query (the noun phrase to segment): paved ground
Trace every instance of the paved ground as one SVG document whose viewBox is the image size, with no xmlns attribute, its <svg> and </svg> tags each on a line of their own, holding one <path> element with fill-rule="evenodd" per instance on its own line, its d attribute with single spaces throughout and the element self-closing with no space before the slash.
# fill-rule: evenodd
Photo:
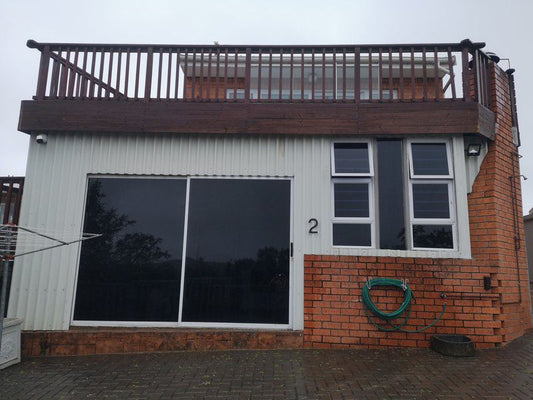
<svg viewBox="0 0 533 400">
<path fill-rule="evenodd" d="M 0 399 L 278 399 L 533 399 L 533 331 L 503 348 L 481 351 L 473 358 L 452 358 L 443 356 L 427 349 L 393 350 L 334 350 L 185 352 L 127 355 L 34 358 L 0 371 Z"/>
</svg>

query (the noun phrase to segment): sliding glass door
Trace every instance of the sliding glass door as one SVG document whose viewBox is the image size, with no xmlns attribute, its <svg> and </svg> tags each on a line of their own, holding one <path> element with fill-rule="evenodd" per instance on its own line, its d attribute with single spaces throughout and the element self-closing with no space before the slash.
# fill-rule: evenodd
<svg viewBox="0 0 533 400">
<path fill-rule="evenodd" d="M 181 278 L 184 218 L 185 214 L 186 179 L 116 178 L 90 178 L 88 184 L 84 231 L 100 233 L 101 237 L 82 243 L 74 316 L 75 320 L 132 321 L 177 321 L 180 282 Z"/>
<path fill-rule="evenodd" d="M 288 324 L 290 213 L 290 181 L 283 180 L 235 179 L 191 179 L 188 222 L 182 321 L 191 322 L 224 322 Z"/>
<path fill-rule="evenodd" d="M 86 206 L 84 231 L 104 234 L 101 238 L 82 243 L 73 322 L 83 325 L 112 325 L 116 321 L 191 324 L 268 324 L 285 325 L 289 324 L 290 238 L 290 180 L 282 179 L 186 178 L 157 178 L 89 177 Z"/>
</svg>

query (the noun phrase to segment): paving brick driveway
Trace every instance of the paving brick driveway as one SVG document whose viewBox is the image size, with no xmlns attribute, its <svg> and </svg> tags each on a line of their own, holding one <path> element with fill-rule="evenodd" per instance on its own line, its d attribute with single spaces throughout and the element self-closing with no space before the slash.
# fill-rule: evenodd
<svg viewBox="0 0 533 400">
<path fill-rule="evenodd" d="M 309 350 L 188 352 L 68 357 L 34 358 L 0 371 L 0 399 L 292 399 L 533 399 L 533 330 L 526 335 L 501 349 L 479 351 L 474 358 L 452 358 L 443 356 L 428 349 L 390 350 Z"/>
</svg>

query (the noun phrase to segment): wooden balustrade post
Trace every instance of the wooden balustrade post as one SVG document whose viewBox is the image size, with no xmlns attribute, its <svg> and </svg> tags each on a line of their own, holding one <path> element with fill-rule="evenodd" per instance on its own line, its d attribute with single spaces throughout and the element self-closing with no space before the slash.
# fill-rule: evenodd
<svg viewBox="0 0 533 400">
<path fill-rule="evenodd" d="M 251 77 L 251 48 L 246 48 L 246 52 L 245 73 L 245 101 L 248 102 L 250 101 Z"/>
<path fill-rule="evenodd" d="M 3 222 L 1 223 L 5 224 L 9 223 L 9 217 L 11 209 L 12 197 L 12 195 L 14 183 L 13 179 L 9 179 L 8 182 L 8 188 L 5 201 L 4 215 Z M 4 188 L 0 188 L 0 190 L 2 189 Z"/>
<path fill-rule="evenodd" d="M 464 101 L 469 102 L 473 101 L 472 95 L 470 87 L 471 79 L 471 71 L 469 65 L 469 54 L 470 46 L 471 42 L 469 40 L 465 40 L 461 42 L 462 48 L 462 65 L 463 95 Z"/>
<path fill-rule="evenodd" d="M 358 46 L 354 50 L 354 101 L 355 103 L 359 103 L 361 98 L 360 94 L 361 90 L 361 79 L 360 75 L 361 69 L 360 54 L 361 50 Z"/>
<path fill-rule="evenodd" d="M 147 51 L 147 52 L 146 74 L 144 100 L 150 100 L 152 84 L 152 79 L 153 57 L 153 47 L 149 47 Z"/>
<path fill-rule="evenodd" d="M 42 100 L 45 98 L 48 75 L 49 66 L 50 58 L 50 48 L 48 45 L 43 47 L 41 54 L 39 72 L 38 79 L 36 95 L 37 100 Z"/>
<path fill-rule="evenodd" d="M 17 224 L 18 224 L 19 221 L 20 211 L 21 202 L 23 194 L 24 182 L 24 178 L 18 180 L 18 193 L 16 199 L 13 217 L 12 223 Z"/>
<path fill-rule="evenodd" d="M 4 180 L 2 179 L 0 179 L 0 204 L 2 201 L 3 195 Z M 4 222 L 4 216 L 6 215 L 4 212 L 3 216 L 1 213 L 0 216 L 0 222 L 1 224 L 5 224 L 7 222 Z M 7 200 L 6 203 L 7 205 Z M 6 195 L 7 197 L 7 194 Z"/>
</svg>

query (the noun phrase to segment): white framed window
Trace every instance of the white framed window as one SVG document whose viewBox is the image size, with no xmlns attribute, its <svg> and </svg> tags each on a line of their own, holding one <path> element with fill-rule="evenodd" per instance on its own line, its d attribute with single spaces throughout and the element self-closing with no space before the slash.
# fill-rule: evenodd
<svg viewBox="0 0 533 400">
<path fill-rule="evenodd" d="M 409 232 L 411 247 L 415 249 L 457 249 L 456 234 L 453 170 L 453 164 L 451 154 L 451 147 L 449 141 L 443 140 L 409 140 L 408 144 L 409 164 Z"/>
<path fill-rule="evenodd" d="M 435 140 L 427 139 L 425 140 L 412 140 L 408 141 L 408 149 L 410 176 L 412 179 L 443 178 L 453 178 L 453 166 L 451 156 L 450 142 L 443 140 Z"/>
<path fill-rule="evenodd" d="M 373 155 L 371 142 L 367 141 L 353 141 L 349 142 L 334 142 L 332 146 L 331 163 L 332 176 L 337 177 L 370 177 L 374 175 L 373 159 Z"/>
<path fill-rule="evenodd" d="M 375 139 L 364 141 L 333 141 L 331 148 L 332 243 L 334 247 L 367 247 L 379 249 L 410 250 L 458 250 L 457 237 L 455 191 L 452 145 L 449 139 Z"/>
<path fill-rule="evenodd" d="M 229 99 L 245 99 L 245 89 L 236 89 L 236 90 L 232 88 L 233 89 L 227 89 L 226 92 L 226 98 Z"/>
<path fill-rule="evenodd" d="M 371 141 L 355 141 L 353 142 L 338 142 L 332 144 L 332 186 L 331 190 L 332 196 L 332 246 L 366 247 L 370 248 L 375 246 L 375 228 L 374 191 L 373 176 L 374 172 Z"/>
<path fill-rule="evenodd" d="M 355 92 L 355 67 L 353 63 L 342 64 L 342 57 L 335 61 L 331 59 L 322 61 L 322 56 L 316 55 L 313 68 L 310 57 L 304 61 L 305 65 L 291 65 L 288 58 L 284 60 L 283 67 L 275 60 L 270 67 L 263 64 L 252 64 L 251 73 L 251 85 L 250 92 L 251 98 L 278 100 L 336 100 L 353 100 Z M 359 80 L 358 85 L 360 89 L 359 99 L 364 100 L 372 99 L 376 100 L 380 98 L 381 79 L 378 65 L 374 62 L 371 67 L 368 63 L 359 65 L 358 76 Z M 389 90 L 383 90 L 382 99 L 389 99 L 390 95 Z M 395 88 L 392 95 L 394 99 L 399 98 Z M 232 98 L 233 94 L 228 94 L 228 98 Z"/>
<path fill-rule="evenodd" d="M 372 179 L 334 179 L 332 182 L 333 204 L 333 246 L 374 247 L 374 234 L 375 230 L 374 221 L 374 205 L 373 186 Z"/>
</svg>

